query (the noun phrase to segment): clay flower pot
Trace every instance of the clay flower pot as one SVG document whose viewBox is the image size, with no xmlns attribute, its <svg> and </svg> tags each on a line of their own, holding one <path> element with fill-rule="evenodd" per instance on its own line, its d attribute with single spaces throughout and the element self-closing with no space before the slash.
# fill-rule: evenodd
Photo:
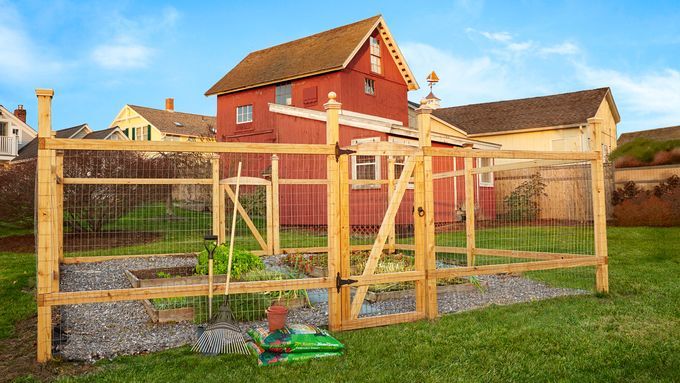
<svg viewBox="0 0 680 383">
<path fill-rule="evenodd" d="M 283 328 L 285 324 L 288 310 L 285 306 L 274 304 L 266 310 L 268 320 L 269 330 L 271 332 Z"/>
</svg>

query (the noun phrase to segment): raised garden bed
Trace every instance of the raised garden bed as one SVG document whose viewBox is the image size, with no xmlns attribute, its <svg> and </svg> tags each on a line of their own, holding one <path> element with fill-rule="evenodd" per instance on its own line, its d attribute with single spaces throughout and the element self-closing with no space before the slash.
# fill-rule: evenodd
<svg viewBox="0 0 680 383">
<path fill-rule="evenodd" d="M 365 296 L 365 300 L 371 303 L 380 302 L 390 300 L 410 298 L 415 296 L 415 288 L 389 291 L 371 291 L 370 287 Z M 486 283 L 472 284 L 474 283 L 458 283 L 454 284 L 446 284 L 437 286 L 437 290 L 438 294 L 455 293 L 465 293 L 478 291 L 486 288 Z"/>
<path fill-rule="evenodd" d="M 125 274 L 133 288 L 156 287 L 199 284 L 208 284 L 208 275 L 195 275 L 195 266 L 183 266 L 181 267 L 157 268 L 138 270 L 125 270 Z M 202 321 L 206 318 L 197 318 L 192 302 L 185 298 L 185 302 L 181 302 L 174 298 L 162 298 L 164 299 L 146 300 L 142 301 L 147 312 L 152 321 L 156 323 L 168 323 L 186 321 Z M 284 304 L 290 309 L 302 308 L 308 306 L 308 299 L 305 294 L 294 294 L 290 296 L 284 292 L 281 298 L 275 293 L 271 295 L 266 305 L 277 302 Z M 226 275 L 215 275 L 213 280 L 215 285 L 226 283 Z M 258 279 L 244 279 L 251 281 Z M 232 279 L 235 283 L 237 280 Z"/>
<path fill-rule="evenodd" d="M 193 306 L 189 306 L 174 308 L 165 308 L 161 305 L 157 305 L 150 300 L 144 300 L 142 302 L 153 323 L 169 323 L 185 321 L 194 321 L 194 310 Z"/>
</svg>

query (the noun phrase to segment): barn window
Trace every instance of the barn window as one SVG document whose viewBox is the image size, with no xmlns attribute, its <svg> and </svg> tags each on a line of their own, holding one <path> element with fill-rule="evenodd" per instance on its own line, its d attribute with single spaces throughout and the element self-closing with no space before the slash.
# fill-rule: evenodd
<svg viewBox="0 0 680 383">
<path fill-rule="evenodd" d="M 492 187 L 494 181 L 492 172 L 479 173 L 478 177 L 479 187 Z M 478 158 L 478 167 L 488 167 L 493 165 L 492 158 Z"/>
<path fill-rule="evenodd" d="M 252 122 L 253 121 L 252 114 L 252 104 L 248 105 L 237 106 L 236 110 L 236 124 Z"/>
<path fill-rule="evenodd" d="M 376 180 L 380 179 L 380 156 L 357 155 L 351 157 L 352 169 L 352 179 L 357 180 Z M 371 142 L 379 142 L 381 138 L 377 137 L 370 138 L 356 139 L 351 141 L 352 145 Z M 368 189 L 379 188 L 380 184 L 355 184 L 351 186 L 354 189 Z"/>
<path fill-rule="evenodd" d="M 377 37 L 370 37 L 370 49 L 371 71 L 375 73 L 381 74 L 381 48 Z"/>
<path fill-rule="evenodd" d="M 292 105 L 292 86 L 290 82 L 286 82 L 288 83 L 283 83 L 276 86 L 276 90 L 275 103 L 282 105 Z"/>
<path fill-rule="evenodd" d="M 365 78 L 365 93 L 371 95 L 375 95 L 375 83 L 373 79 Z"/>
</svg>

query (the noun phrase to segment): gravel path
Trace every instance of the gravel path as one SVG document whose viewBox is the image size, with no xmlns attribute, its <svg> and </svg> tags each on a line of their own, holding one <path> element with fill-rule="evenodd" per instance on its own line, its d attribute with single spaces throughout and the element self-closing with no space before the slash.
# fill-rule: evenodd
<svg viewBox="0 0 680 383">
<path fill-rule="evenodd" d="M 57 348 L 63 358 L 90 361 L 122 355 L 135 354 L 157 351 L 193 343 L 197 327 L 191 322 L 153 324 L 140 301 L 106 303 L 64 306 L 57 310 L 61 318 L 64 334 Z M 478 290 L 461 293 L 444 293 L 438 295 L 439 313 L 453 313 L 475 309 L 494 304 L 501 305 L 533 301 L 568 295 L 588 294 L 588 291 L 551 287 L 539 282 L 512 275 L 479 276 L 480 283 L 487 285 L 483 292 Z M 154 257 L 156 258 L 118 260 L 95 263 L 62 266 L 61 290 L 65 291 L 128 288 L 130 284 L 124 274 L 124 270 L 195 265 L 195 258 L 177 257 Z M 328 311 L 326 290 L 308 290 L 313 307 L 291 310 L 288 320 L 295 323 L 309 323 L 326 326 Z M 384 315 L 415 310 L 415 298 L 404 298 L 364 305 L 362 312 L 366 315 Z M 255 325 L 266 325 L 265 320 L 239 324 L 244 331 Z M 275 257 L 266 262 L 268 268 L 282 268 Z"/>
</svg>

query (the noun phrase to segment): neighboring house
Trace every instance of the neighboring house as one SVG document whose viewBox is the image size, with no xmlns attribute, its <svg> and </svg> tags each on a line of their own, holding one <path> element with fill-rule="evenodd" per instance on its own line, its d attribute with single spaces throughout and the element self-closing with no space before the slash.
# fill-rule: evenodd
<svg viewBox="0 0 680 383">
<path fill-rule="evenodd" d="M 660 128 L 626 133 L 622 133 L 618 139 L 617 143 L 619 146 L 631 141 L 637 138 L 643 138 L 657 141 L 680 140 L 680 126 L 673 126 L 671 127 Z"/>
<path fill-rule="evenodd" d="M 433 131 L 500 144 L 504 150 L 582 151 L 590 151 L 593 134 L 587 122 L 587 118 L 598 117 L 602 119 L 602 147 L 605 158 L 616 147 L 617 125 L 621 120 L 609 87 L 567 93 L 528 98 L 441 108 L 434 111 Z"/>
<path fill-rule="evenodd" d="M 119 140 L 129 140 L 120 129 L 116 127 L 98 131 L 93 131 L 88 124 L 81 124 L 68 128 L 54 131 L 56 138 L 81 139 Z M 36 137 L 20 150 L 18 155 L 13 162 L 23 161 L 36 158 L 38 153 L 38 141 Z"/>
<path fill-rule="evenodd" d="M 347 146 L 367 142 L 390 141 L 408 145 L 417 145 L 417 130 L 409 122 L 407 91 L 418 89 L 418 83 L 381 15 L 370 18 L 286 43 L 250 53 L 205 93 L 217 96 L 217 140 L 235 142 L 326 143 L 324 104 L 330 91 L 335 92 L 342 107 L 340 118 L 340 146 Z M 307 209 L 312 201 L 325 201 L 326 189 L 317 187 L 287 186 L 281 188 L 281 224 L 324 224 L 326 220 L 325 202 Z M 384 211 L 376 201 L 385 201 L 387 186 L 378 184 L 353 185 L 350 205 L 352 225 L 379 225 Z M 378 156 L 353 156 L 351 178 L 365 180 L 386 179 L 387 160 Z M 281 161 L 280 178 L 325 178 L 323 167 L 311 164 L 309 158 L 290 156 Z M 451 134 L 448 130 L 433 133 L 433 146 L 458 147 L 469 144 L 478 149 L 499 149 L 500 145 Z M 483 197 L 480 217 L 494 217 L 493 180 L 476 185 Z M 244 164 L 244 174 L 260 178 L 268 173 L 268 159 Z M 446 202 L 441 197 L 436 214 L 442 221 L 455 219 L 454 201 Z M 408 191 L 396 222 L 410 222 L 412 194 Z M 455 165 L 453 160 L 439 163 L 435 171 L 444 172 L 463 168 L 463 159 Z M 443 188 L 435 193 L 452 193 L 444 183 L 437 183 Z M 292 211 L 295 206 L 306 206 L 304 214 Z M 460 183 L 458 197 L 464 200 L 464 185 Z"/>
<path fill-rule="evenodd" d="M 216 124 L 215 117 L 174 111 L 174 99 L 168 97 L 165 110 L 156 109 L 133 105 L 125 105 L 110 125 L 110 127 L 119 127 L 130 140 L 157 141 L 183 141 L 214 140 Z"/>
<path fill-rule="evenodd" d="M 37 136 L 37 132 L 30 127 L 26 122 L 26 111 L 21 104 L 15 109 L 13 113 L 6 109 L 4 106 L 0 105 L 0 162 L 12 161 L 18 154 L 21 149 Z"/>
</svg>

